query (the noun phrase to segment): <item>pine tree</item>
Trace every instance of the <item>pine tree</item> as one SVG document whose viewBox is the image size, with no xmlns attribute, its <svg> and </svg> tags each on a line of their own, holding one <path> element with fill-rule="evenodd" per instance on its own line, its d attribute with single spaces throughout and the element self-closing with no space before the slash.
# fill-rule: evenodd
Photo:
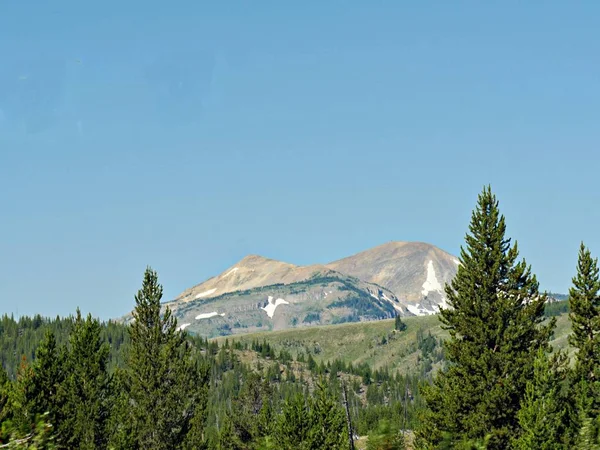
<svg viewBox="0 0 600 450">
<path fill-rule="evenodd" d="M 540 348 L 534 363 L 534 369 L 533 378 L 527 382 L 525 393 L 521 408 L 518 414 L 518 418 L 522 433 L 512 446 L 518 450 L 528 450 L 532 449 L 547 450 L 556 450 L 568 448 L 565 443 L 567 428 L 567 404 L 561 396 L 561 385 L 566 377 L 568 360 L 564 354 L 559 353 L 549 358 L 544 350 Z"/>
<path fill-rule="evenodd" d="M 234 443 L 236 439 L 234 434 L 232 421 L 227 413 L 223 419 L 219 432 L 218 441 L 218 450 L 236 450 L 237 446 Z"/>
<path fill-rule="evenodd" d="M 208 448 L 205 432 L 205 426 L 207 417 L 208 399 L 209 392 L 208 388 L 209 380 L 209 366 L 206 364 L 201 364 L 198 368 L 198 382 L 196 394 L 196 401 L 193 416 L 190 422 L 189 430 L 185 438 L 183 448 L 187 450 L 204 450 Z"/>
<path fill-rule="evenodd" d="M 539 348 L 546 349 L 555 321 L 542 325 L 546 296 L 540 294 L 537 280 L 524 260 L 517 263 L 518 249 L 505 235 L 506 229 L 505 218 L 499 212 L 498 201 L 487 186 L 479 196 L 466 237 L 466 247 L 461 248 L 461 262 L 456 277 L 445 289 L 450 307 L 440 312 L 440 319 L 444 328 L 449 331 L 450 337 L 445 343 L 448 369 L 436 376 L 432 385 L 424 387 L 423 394 L 428 408 L 422 418 L 417 434 L 418 442 L 425 446 L 434 446 L 441 441 L 445 431 L 460 438 L 481 439 L 489 435 L 488 445 L 490 449 L 508 448 L 510 439 L 518 430 L 517 412 L 524 394 L 526 382 L 533 374 L 533 360 Z"/>
<path fill-rule="evenodd" d="M 576 276 L 572 279 L 573 285 L 569 292 L 570 316 L 572 324 L 572 333 L 569 338 L 570 344 L 578 350 L 576 358 L 574 373 L 575 395 L 584 396 L 590 399 L 587 410 L 580 413 L 594 419 L 600 415 L 600 278 L 597 258 L 593 259 L 590 252 L 582 242 L 579 252 Z M 586 389 L 585 393 L 581 390 Z"/>
<path fill-rule="evenodd" d="M 105 447 L 107 440 L 106 428 L 110 409 L 111 379 L 107 370 L 109 351 L 108 344 L 104 343 L 101 337 L 101 326 L 98 320 L 94 319 L 89 314 L 84 321 L 78 308 L 74 325 L 69 340 L 69 346 L 65 361 L 66 377 L 59 394 L 63 403 L 63 419 L 58 427 L 58 440 L 60 445 L 66 448 L 93 449 Z"/>
<path fill-rule="evenodd" d="M 337 450 L 346 449 L 348 445 L 345 414 L 340 403 L 327 389 L 323 381 L 317 382 L 315 392 L 311 400 L 311 408 L 310 415 L 311 419 L 309 436 L 310 448 L 315 449 L 326 449 Z"/>
<path fill-rule="evenodd" d="M 62 352 L 57 346 L 55 335 L 52 331 L 48 330 L 44 338 L 36 352 L 36 357 L 32 367 L 34 373 L 33 384 L 34 395 L 31 406 L 35 414 L 48 414 L 46 419 L 56 430 L 61 420 L 61 400 L 58 395 L 58 391 L 64 379 L 64 360 Z"/>
<path fill-rule="evenodd" d="M 132 433 L 128 448 L 176 449 L 185 445 L 186 435 L 190 431 L 198 400 L 203 396 L 202 382 L 199 378 L 192 355 L 192 350 L 186 338 L 186 334 L 177 330 L 177 322 L 168 307 L 161 313 L 162 286 L 158 282 L 157 273 L 149 268 L 145 271 L 143 283 L 135 298 L 136 304 L 130 329 L 130 344 L 127 360 L 127 370 L 123 372 L 123 386 L 126 392 L 115 409 L 126 416 L 112 422 L 125 424 L 115 430 L 115 436 L 124 437 L 128 432 Z M 123 445 L 124 440 L 119 443 L 113 440 L 113 446 Z"/>
<path fill-rule="evenodd" d="M 369 434 L 366 450 L 403 450 L 406 448 L 403 435 L 399 430 L 394 428 L 389 420 L 383 418 L 378 425 L 377 430 Z"/>
<path fill-rule="evenodd" d="M 18 437 L 27 435 L 35 426 L 36 417 L 38 414 L 33 407 L 37 393 L 34 381 L 34 373 L 32 368 L 27 362 L 24 356 L 23 357 L 17 371 L 17 377 L 9 393 L 7 408 L 10 419 L 11 434 Z"/>
<path fill-rule="evenodd" d="M 7 374 L 2 364 L 0 362 L 0 424 L 7 418 L 8 414 L 8 404 L 9 394 L 11 385 Z"/>
<path fill-rule="evenodd" d="M 398 315 L 396 315 L 395 320 L 395 330 L 398 331 L 405 331 L 407 327 L 407 325 L 402 321 L 400 316 Z"/>
<path fill-rule="evenodd" d="M 279 448 L 304 450 L 309 449 L 308 443 L 311 424 L 308 407 L 302 394 L 297 394 L 284 403 L 281 414 L 278 416 L 277 423 L 274 434 L 275 441 Z"/>
</svg>

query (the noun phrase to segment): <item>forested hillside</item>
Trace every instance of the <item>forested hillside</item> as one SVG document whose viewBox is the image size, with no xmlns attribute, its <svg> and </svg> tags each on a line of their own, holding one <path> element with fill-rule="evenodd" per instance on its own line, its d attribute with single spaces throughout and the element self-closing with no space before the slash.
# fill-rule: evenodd
<svg viewBox="0 0 600 450">
<path fill-rule="evenodd" d="M 385 429 L 387 423 L 403 423 L 408 430 L 414 426 L 417 412 L 422 406 L 419 394 L 419 373 L 403 376 L 385 368 L 374 369 L 368 363 L 356 364 L 340 358 L 324 360 L 310 350 L 304 353 L 277 350 L 264 340 L 231 343 L 227 340 L 215 342 L 174 330 L 170 339 L 184 338 L 182 345 L 189 348 L 191 360 L 190 369 L 197 368 L 200 377 L 194 391 L 204 396 L 201 429 L 202 440 L 208 448 L 253 448 L 261 443 L 276 449 L 287 434 L 288 420 L 299 411 L 285 408 L 313 408 L 316 414 L 333 414 L 340 419 L 338 425 L 343 433 L 336 437 L 344 449 L 347 440 L 345 412 L 342 408 L 342 389 L 345 385 L 349 412 L 355 437 L 364 436 Z M 111 426 L 111 420 L 121 420 L 118 401 L 122 394 L 123 372 L 132 369 L 130 326 L 112 322 L 102 324 L 89 317 L 85 319 L 80 316 L 46 319 L 41 317 L 13 319 L 5 315 L 1 321 L 1 345 L 0 358 L 12 385 L 13 393 L 7 395 L 8 401 L 3 404 L 3 417 L 13 417 L 10 422 L 5 421 L 4 440 L 21 435 L 34 435 L 46 440 L 44 444 L 67 449 L 77 438 L 63 435 L 70 431 L 62 427 L 60 437 L 51 433 L 44 435 L 44 428 L 36 428 L 36 422 L 29 422 L 23 418 L 23 406 L 9 405 L 18 392 L 22 402 L 45 423 L 42 410 L 35 411 L 41 396 L 50 395 L 61 406 L 50 414 L 49 423 L 62 420 L 69 405 L 67 389 L 68 367 L 76 366 L 75 343 L 95 348 L 103 361 L 104 375 L 109 380 L 99 394 L 109 399 L 99 410 L 113 418 L 103 421 L 90 447 L 112 445 L 116 448 L 130 448 L 131 442 L 110 442 L 111 434 L 119 436 Z M 32 373 L 43 375 L 47 369 L 56 375 L 55 387 L 37 386 Z M 318 412 L 324 405 L 297 403 L 302 399 L 314 396 L 327 404 L 328 413 Z M 394 329 L 394 321 L 387 321 L 390 335 L 406 333 Z M 268 415 L 258 424 L 255 415 L 261 413 Z M 385 433 L 396 436 L 398 431 L 394 429 Z M 78 429 L 80 425 L 69 422 L 71 428 Z M 22 383 L 32 384 L 27 389 Z M 48 347 L 54 348 L 50 356 Z M 242 410 L 244 414 L 231 414 Z M 95 331 L 83 333 L 88 328 Z"/>
<path fill-rule="evenodd" d="M 8 448 L 215 449 L 344 449 L 353 447 L 374 450 L 411 448 L 434 449 L 597 449 L 600 445 L 600 278 L 597 261 L 582 242 L 568 301 L 552 301 L 542 292 L 530 266 L 518 258 L 518 248 L 505 236 L 506 226 L 490 188 L 479 195 L 456 278 L 445 289 L 449 305 L 436 316 L 404 318 L 367 323 L 345 324 L 208 340 L 183 331 L 169 308 L 163 309 L 161 287 L 156 272 L 148 268 L 135 298 L 136 306 L 129 324 L 102 323 L 77 311 L 73 317 L 51 319 L 2 317 L 0 324 L 0 443 Z"/>
</svg>

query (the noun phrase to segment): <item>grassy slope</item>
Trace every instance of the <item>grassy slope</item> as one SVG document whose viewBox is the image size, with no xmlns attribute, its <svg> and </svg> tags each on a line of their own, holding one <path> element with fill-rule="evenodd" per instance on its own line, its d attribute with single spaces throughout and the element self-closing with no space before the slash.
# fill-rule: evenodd
<svg viewBox="0 0 600 450">
<path fill-rule="evenodd" d="M 237 341 L 250 343 L 254 340 L 265 340 L 277 350 L 287 349 L 295 358 L 300 351 L 306 353 L 308 349 L 317 361 L 330 361 L 338 358 L 347 362 L 358 363 L 366 362 L 374 369 L 380 368 L 386 365 L 403 373 L 410 372 L 417 366 L 417 359 L 420 354 L 417 348 L 417 330 L 422 329 L 425 334 L 430 333 L 441 338 L 446 338 L 448 333 L 442 330 L 437 316 L 404 318 L 408 330 L 400 333 L 394 333 L 394 320 L 386 320 L 315 327 L 297 328 L 280 331 L 256 333 L 232 337 L 228 337 L 229 341 Z M 557 317 L 557 326 L 552 344 L 556 349 L 568 348 L 567 337 L 570 331 L 570 323 L 566 314 Z M 381 343 L 384 336 L 388 339 L 386 344 Z M 216 340 L 223 342 L 227 338 L 223 337 Z"/>
</svg>

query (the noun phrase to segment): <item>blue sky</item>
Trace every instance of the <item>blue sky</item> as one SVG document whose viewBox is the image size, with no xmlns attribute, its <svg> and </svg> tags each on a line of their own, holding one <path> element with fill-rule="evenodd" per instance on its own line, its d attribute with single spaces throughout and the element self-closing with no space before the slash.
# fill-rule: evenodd
<svg viewBox="0 0 600 450">
<path fill-rule="evenodd" d="M 600 164 L 600 3 L 594 2 L 533 1 L 529 2 L 192 2 L 87 2 L 6 0 L 0 6 L 0 312 L 70 314 L 78 307 L 106 319 L 130 311 L 146 265 L 156 268 L 168 299 L 254 253 L 299 264 L 327 262 L 391 240 L 424 240 L 456 254 L 462 244 L 476 195 L 489 182 L 498 196 L 512 235 L 545 289 L 566 293 L 575 267 L 578 244 L 582 239 L 600 256 L 600 188 L 597 181 Z"/>
</svg>

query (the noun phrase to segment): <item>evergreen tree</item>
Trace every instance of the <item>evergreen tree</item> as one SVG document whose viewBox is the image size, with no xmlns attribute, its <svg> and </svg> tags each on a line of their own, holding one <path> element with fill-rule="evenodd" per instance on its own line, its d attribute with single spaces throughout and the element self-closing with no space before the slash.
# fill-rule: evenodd
<svg viewBox="0 0 600 450">
<path fill-rule="evenodd" d="M 111 379 L 107 370 L 109 350 L 108 344 L 104 343 L 101 337 L 101 326 L 98 320 L 94 319 L 89 314 L 84 321 L 78 308 L 73 329 L 70 336 L 68 349 L 65 364 L 67 375 L 61 389 L 60 395 L 64 404 L 62 413 L 63 419 L 58 427 L 58 440 L 60 445 L 66 448 L 93 449 L 105 447 L 107 439 L 106 429 L 110 408 Z"/>
<path fill-rule="evenodd" d="M 236 437 L 235 439 L 233 428 L 233 424 L 228 414 L 224 416 L 219 432 L 218 441 L 218 450 L 235 450 L 239 447 L 235 444 Z"/>
<path fill-rule="evenodd" d="M 506 229 L 505 218 L 499 212 L 498 201 L 487 186 L 479 196 L 466 237 L 466 248 L 461 248 L 461 262 L 456 277 L 445 289 L 450 307 L 440 311 L 440 320 L 450 336 L 445 345 L 448 369 L 436 376 L 432 385 L 424 387 L 423 395 L 429 408 L 423 416 L 417 435 L 420 444 L 435 447 L 442 439 L 444 432 L 448 432 L 460 438 L 481 439 L 489 435 L 489 449 L 503 449 L 508 447 L 511 436 L 518 432 L 517 412 L 524 394 L 526 382 L 533 374 L 533 360 L 539 348 L 547 349 L 555 320 L 543 326 L 545 295 L 540 295 L 538 283 L 525 261 L 517 262 L 518 249 L 505 235 Z"/>
<path fill-rule="evenodd" d="M 208 399 L 209 391 L 208 387 L 209 381 L 209 366 L 206 364 L 201 364 L 198 368 L 198 382 L 196 394 L 196 402 L 194 406 L 194 411 L 193 416 L 190 422 L 190 428 L 185 438 L 184 444 L 183 448 L 187 450 L 202 450 L 207 449 L 207 438 L 205 430 L 208 408 Z"/>
<path fill-rule="evenodd" d="M 61 400 L 58 395 L 59 388 L 64 379 L 64 360 L 62 352 L 57 346 L 55 335 L 51 330 L 47 330 L 44 339 L 40 344 L 36 352 L 36 357 L 32 365 L 32 369 L 35 375 L 32 381 L 33 397 L 31 401 L 32 412 L 39 415 L 47 413 L 46 419 L 56 430 L 61 420 Z"/>
<path fill-rule="evenodd" d="M 599 429 L 599 425 L 597 421 L 588 416 L 582 419 L 582 423 L 577 440 L 577 444 L 575 447 L 576 450 L 600 450 L 600 440 L 598 434 Z"/>
<path fill-rule="evenodd" d="M 407 326 L 401 319 L 402 318 L 398 315 L 396 315 L 395 320 L 395 330 L 399 331 L 403 331 L 406 330 Z"/>
<path fill-rule="evenodd" d="M 395 429 L 392 424 L 388 419 L 382 419 L 378 425 L 377 430 L 369 434 L 367 442 L 366 450 L 405 450 L 405 446 L 404 437 L 399 429 Z"/>
<path fill-rule="evenodd" d="M 291 449 L 306 450 L 311 448 L 308 445 L 310 430 L 311 426 L 309 414 L 309 410 L 302 394 L 297 394 L 287 401 L 286 401 L 278 418 L 274 438 L 279 447 L 283 449 Z"/>
<path fill-rule="evenodd" d="M 317 382 L 315 392 L 311 400 L 312 407 L 310 412 L 311 422 L 310 426 L 311 430 L 309 434 L 310 438 L 310 448 L 315 449 L 324 449 L 339 450 L 348 448 L 348 436 L 346 425 L 345 413 L 340 403 L 327 389 L 323 381 Z"/>
<path fill-rule="evenodd" d="M 573 285 L 569 292 L 570 311 L 569 315 L 572 323 L 572 333 L 569 337 L 570 344 L 577 349 L 576 361 L 574 371 L 575 396 L 586 397 L 590 400 L 582 414 L 594 419 L 600 415 L 600 279 L 597 258 L 593 259 L 590 252 L 582 242 L 579 252 L 576 276 L 572 279 Z"/>
<path fill-rule="evenodd" d="M 24 355 L 17 372 L 17 377 L 9 393 L 7 409 L 7 413 L 10 417 L 10 432 L 13 437 L 19 437 L 27 435 L 35 426 L 35 422 L 38 414 L 35 410 L 34 406 L 37 393 L 36 387 L 34 383 L 34 373 L 32 368 L 27 362 Z"/>
<path fill-rule="evenodd" d="M 547 450 L 556 450 L 568 448 L 565 443 L 567 416 L 567 404 L 561 395 L 561 385 L 566 377 L 567 366 L 568 362 L 566 356 L 560 353 L 550 358 L 545 351 L 540 348 L 534 363 L 534 369 L 533 378 L 527 382 L 525 393 L 521 408 L 517 415 L 522 432 L 512 447 L 518 450 L 528 450 L 532 449 Z"/>
<path fill-rule="evenodd" d="M 2 364 L 0 364 L 0 423 L 6 419 L 8 415 L 8 404 L 9 394 L 11 385 L 7 374 Z"/>
<path fill-rule="evenodd" d="M 143 283 L 135 298 L 136 304 L 130 329 L 130 345 L 127 358 L 128 367 L 124 374 L 123 385 L 126 393 L 117 409 L 126 416 L 112 422 L 125 423 L 129 430 L 117 429 L 115 435 L 123 437 L 126 431 L 132 433 L 130 448 L 175 449 L 182 447 L 190 430 L 198 401 L 203 395 L 202 382 L 199 378 L 192 355 L 192 350 L 186 338 L 186 334 L 177 330 L 177 322 L 167 307 L 161 315 L 162 286 L 158 282 L 157 273 L 149 268 L 145 271 Z M 113 445 L 118 446 L 117 442 L 113 441 Z"/>
</svg>

